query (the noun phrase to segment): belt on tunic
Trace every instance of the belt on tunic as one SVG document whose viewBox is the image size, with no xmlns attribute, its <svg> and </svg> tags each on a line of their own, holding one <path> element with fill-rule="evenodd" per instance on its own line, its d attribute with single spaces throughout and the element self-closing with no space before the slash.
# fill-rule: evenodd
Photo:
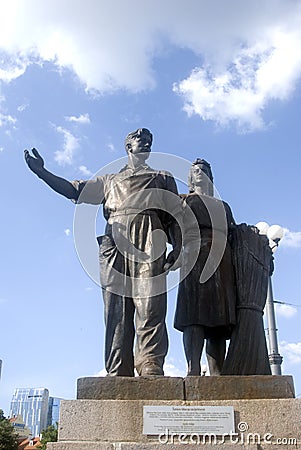
<svg viewBox="0 0 301 450">
<path fill-rule="evenodd" d="M 157 210 L 153 209 L 145 209 L 143 210 L 135 208 L 125 208 L 127 209 L 117 210 L 119 211 L 110 212 L 109 217 L 109 219 L 120 216 L 133 215 L 141 214 L 146 215 L 158 215 Z"/>
<path fill-rule="evenodd" d="M 256 305 L 246 304 L 241 304 L 236 306 L 237 309 L 248 309 L 259 312 L 261 314 L 263 314 L 263 308 Z"/>
</svg>

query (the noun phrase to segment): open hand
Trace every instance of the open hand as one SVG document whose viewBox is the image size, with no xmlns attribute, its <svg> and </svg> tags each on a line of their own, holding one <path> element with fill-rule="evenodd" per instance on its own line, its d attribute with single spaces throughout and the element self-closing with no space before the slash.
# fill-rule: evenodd
<svg viewBox="0 0 301 450">
<path fill-rule="evenodd" d="M 24 153 L 25 159 L 28 166 L 34 173 L 38 174 L 44 167 L 44 161 L 42 157 L 40 155 L 38 151 L 34 148 L 33 147 L 32 152 L 34 156 L 31 156 L 28 150 L 25 150 Z"/>
</svg>

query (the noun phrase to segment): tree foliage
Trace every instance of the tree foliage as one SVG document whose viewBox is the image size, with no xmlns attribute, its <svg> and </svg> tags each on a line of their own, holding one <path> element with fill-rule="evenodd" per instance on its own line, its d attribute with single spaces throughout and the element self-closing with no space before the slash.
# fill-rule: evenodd
<svg viewBox="0 0 301 450">
<path fill-rule="evenodd" d="M 41 445 L 38 447 L 42 450 L 46 450 L 47 444 L 49 442 L 56 442 L 58 438 L 58 431 L 56 426 L 51 425 L 46 428 L 46 429 L 42 431 L 42 434 Z"/>
<path fill-rule="evenodd" d="M 17 434 L 15 432 L 9 420 L 5 418 L 5 417 L 2 410 L 0 408 L 0 450 L 17 450 L 18 448 Z"/>
</svg>

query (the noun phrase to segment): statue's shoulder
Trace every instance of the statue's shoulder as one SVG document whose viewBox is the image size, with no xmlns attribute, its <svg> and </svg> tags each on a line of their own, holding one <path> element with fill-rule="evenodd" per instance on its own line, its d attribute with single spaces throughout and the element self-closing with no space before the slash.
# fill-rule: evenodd
<svg viewBox="0 0 301 450">
<path fill-rule="evenodd" d="M 173 174 L 170 172 L 166 170 L 159 170 L 153 169 L 160 175 L 161 175 L 166 178 L 174 178 Z"/>
<path fill-rule="evenodd" d="M 222 200 L 221 200 L 225 208 L 226 209 L 230 211 L 231 211 L 231 207 L 230 206 L 226 201 Z"/>
<path fill-rule="evenodd" d="M 113 179 L 116 174 L 104 174 L 100 175 L 97 175 L 93 177 L 86 181 L 90 182 L 95 183 L 100 183 L 105 184 L 112 179 Z"/>
</svg>

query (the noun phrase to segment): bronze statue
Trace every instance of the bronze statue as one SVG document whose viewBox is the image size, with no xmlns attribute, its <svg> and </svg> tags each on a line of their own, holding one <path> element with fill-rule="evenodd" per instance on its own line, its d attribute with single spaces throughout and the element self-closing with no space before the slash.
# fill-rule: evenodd
<svg viewBox="0 0 301 450">
<path fill-rule="evenodd" d="M 184 261 L 181 270 L 185 271 L 187 264 L 187 258 L 192 258 L 197 250 L 196 262 L 191 272 L 182 276 L 182 280 L 179 286 L 174 326 L 183 333 L 184 350 L 188 366 L 187 376 L 200 375 L 201 371 L 200 362 L 205 338 L 206 340 L 206 354 L 211 375 L 220 375 L 226 351 L 226 339 L 229 339 L 236 319 L 235 314 L 235 293 L 234 276 L 231 256 L 230 237 L 234 221 L 231 210 L 228 204 L 218 199 L 213 197 L 213 179 L 210 165 L 202 159 L 197 159 L 192 165 L 188 181 L 190 193 L 184 196 Z M 212 269 L 206 279 L 202 281 L 202 273 L 209 258 L 213 259 Z M 190 208 L 195 215 L 199 229 L 193 228 L 186 212 Z M 220 261 L 215 261 L 214 250 L 211 257 L 210 252 L 213 246 L 217 247 L 220 254 Z M 197 242 L 197 236 L 198 232 L 201 238 L 201 242 Z M 223 220 L 215 220 L 219 214 Z"/>
<path fill-rule="evenodd" d="M 270 375 L 271 371 L 268 354 L 263 321 L 263 312 L 267 297 L 268 281 L 270 275 L 273 268 L 272 250 L 269 246 L 267 237 L 259 234 L 259 230 L 255 227 L 243 223 L 234 227 L 232 239 L 233 257 L 237 294 L 237 323 L 233 332 L 227 354 L 222 371 L 222 375 Z"/>
<path fill-rule="evenodd" d="M 176 268 L 175 264 L 181 249 L 180 231 L 174 217 L 181 212 L 181 206 L 174 177 L 169 173 L 152 169 L 145 163 L 151 151 L 152 135 L 149 130 L 142 128 L 131 133 L 126 137 L 125 146 L 128 156 L 128 164 L 118 173 L 101 176 L 91 180 L 70 182 L 51 173 L 44 168 L 44 161 L 36 149 L 32 149 L 33 157 L 26 149 L 25 158 L 29 168 L 58 193 L 79 203 L 103 204 L 104 217 L 107 221 L 105 235 L 99 237 L 100 274 L 104 303 L 104 312 L 106 328 L 105 343 L 105 365 L 109 376 L 134 376 L 134 366 L 140 376 L 163 375 L 163 366 L 168 347 L 168 339 L 165 321 L 166 311 L 166 293 L 165 284 L 167 271 Z M 158 233 L 164 231 L 173 249 L 166 258 L 166 240 L 154 238 Z M 174 203 L 173 214 L 169 214 L 171 192 Z M 136 334 L 135 358 L 133 354 L 133 345 Z"/>
</svg>

